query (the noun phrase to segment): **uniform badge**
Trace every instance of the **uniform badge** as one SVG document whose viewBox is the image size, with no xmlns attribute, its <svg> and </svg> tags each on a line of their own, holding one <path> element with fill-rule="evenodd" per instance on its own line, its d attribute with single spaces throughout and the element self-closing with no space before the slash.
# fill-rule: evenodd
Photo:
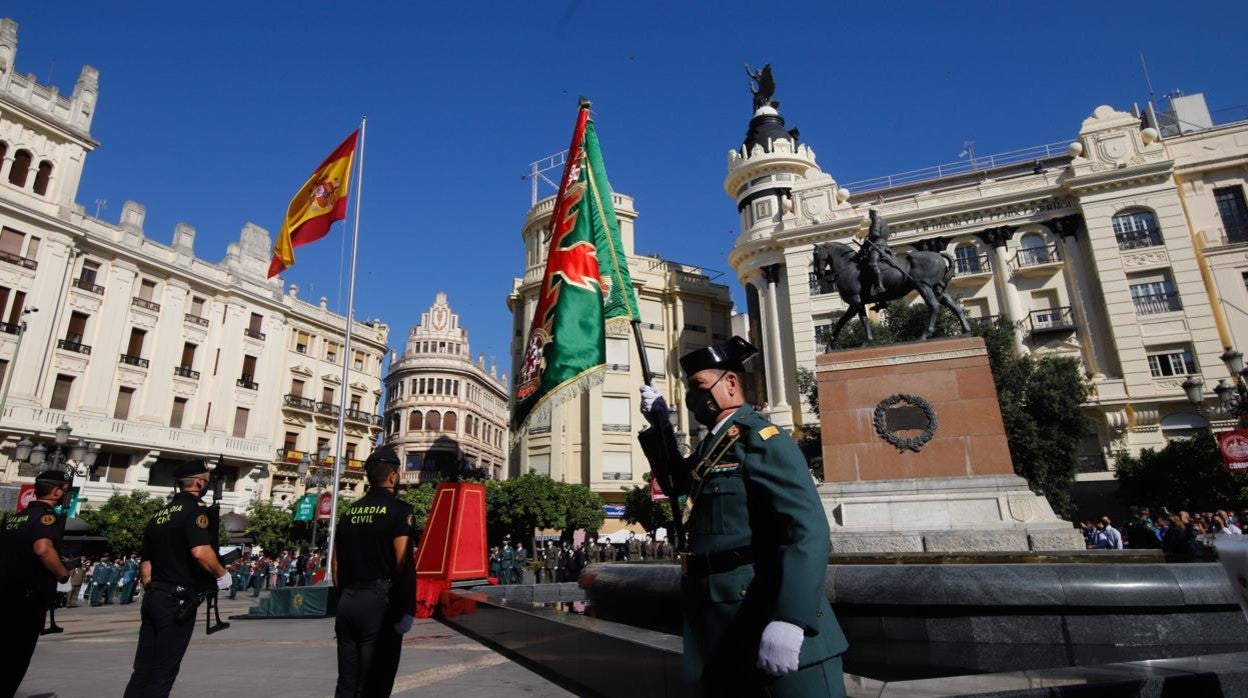
<svg viewBox="0 0 1248 698">
<path fill-rule="evenodd" d="M 740 430 L 737 425 L 734 425 L 729 428 L 728 435 L 730 437 L 735 438 L 739 436 Z"/>
<path fill-rule="evenodd" d="M 43 525 L 53 525 L 57 519 L 55 515 L 50 513 L 42 516 L 39 522 Z"/>
<path fill-rule="evenodd" d="M 759 437 L 765 441 L 779 433 L 778 427 L 771 425 L 764 428 L 759 431 Z"/>
<path fill-rule="evenodd" d="M 209 519 L 207 515 L 203 514 L 197 516 L 195 520 L 195 524 L 199 527 L 205 529 L 209 527 Z"/>
</svg>

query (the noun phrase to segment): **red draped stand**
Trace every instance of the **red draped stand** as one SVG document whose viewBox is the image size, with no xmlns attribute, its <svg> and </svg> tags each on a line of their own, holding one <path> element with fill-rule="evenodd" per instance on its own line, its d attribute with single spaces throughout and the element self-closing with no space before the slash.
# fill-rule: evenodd
<svg viewBox="0 0 1248 698">
<path fill-rule="evenodd" d="M 457 582 L 478 580 L 485 583 L 488 574 L 487 561 L 485 485 L 462 483 L 440 483 L 437 488 L 432 506 L 417 553 L 416 617 L 431 617 L 438 608 L 442 594 Z"/>
</svg>

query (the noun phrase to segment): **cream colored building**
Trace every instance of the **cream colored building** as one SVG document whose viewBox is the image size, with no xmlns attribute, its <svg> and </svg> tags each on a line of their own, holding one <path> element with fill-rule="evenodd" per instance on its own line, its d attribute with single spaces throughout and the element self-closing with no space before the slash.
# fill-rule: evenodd
<svg viewBox="0 0 1248 698">
<path fill-rule="evenodd" d="M 484 353 L 473 360 L 466 329 L 460 326 L 460 316 L 449 307 L 445 293 L 438 292 L 431 307 L 421 314 L 420 323 L 410 329 L 404 353 L 393 357 L 385 379 L 386 391 L 385 422 L 387 444 L 395 448 L 404 464 L 404 482 L 433 482 L 449 471 L 499 480 L 506 477 L 508 433 L 507 373 L 500 377 L 495 366 L 486 367 Z"/>
<path fill-rule="evenodd" d="M 739 204 L 741 230 L 729 260 L 747 290 L 754 332 L 764 346 L 767 396 L 773 420 L 790 426 L 815 419 L 797 394 L 794 373 L 799 366 L 812 369 L 821 345 L 816 336 L 828 331 L 845 306 L 835 293 L 821 293 L 812 276 L 812 245 L 865 234 L 868 209 L 876 209 L 894 229 L 891 245 L 900 255 L 919 248 L 952 254 L 958 271 L 952 290 L 972 317 L 1005 315 L 1019 322 L 1016 340 L 1018 351 L 1078 357 L 1095 390 L 1086 406 L 1098 429 L 1081 447 L 1081 480 L 1110 480 L 1114 453 L 1163 446 L 1168 438 L 1211 423 L 1216 430 L 1232 425 L 1227 415 L 1212 411 L 1212 387 L 1227 374 L 1219 357 L 1227 345 L 1248 346 L 1248 218 L 1243 201 L 1248 170 L 1248 121 L 1214 125 L 1199 95 L 1176 99 L 1153 127 L 1146 117 L 1100 105 L 1079 125 L 1073 140 L 843 185 L 817 164 L 814 150 L 790 136 L 776 110 L 765 106 L 754 114 L 746 143 L 728 152 L 725 192 Z M 1187 402 L 1181 385 L 1188 374 L 1203 374 L 1210 406 L 1199 410 Z"/>
<path fill-rule="evenodd" d="M 641 484 L 649 468 L 635 438 L 642 425 L 638 390 L 643 381 L 642 372 L 632 333 L 607 334 L 605 382 L 554 408 L 548 422 L 533 424 L 518 442 L 511 460 L 512 475 L 535 472 L 563 481 L 587 485 L 609 504 L 623 502 L 624 489 Z M 656 384 L 673 406 L 684 404 L 684 384 L 679 378 L 678 357 L 683 353 L 729 338 L 732 304 L 727 286 L 716 282 L 700 269 L 654 257 L 634 256 L 634 226 L 637 214 L 630 196 L 613 192 L 613 201 L 640 311 L 642 334 L 651 370 L 656 374 Z M 515 375 L 540 288 L 547 252 L 546 232 L 555 199 L 548 198 L 537 203 L 527 214 L 522 230 L 526 256 L 525 277 L 516 279 L 507 303 L 513 315 L 512 367 Z M 692 417 L 683 409 L 675 409 L 678 437 L 694 443 L 696 436 L 691 434 Z M 609 521 L 602 531 L 611 532 L 617 525 Z"/>
<path fill-rule="evenodd" d="M 309 356 L 297 350 L 301 328 L 317 338 L 307 349 L 315 353 L 343 340 L 345 318 L 282 291 L 281 281 L 265 279 L 272 241 L 267 232 L 249 222 L 218 264 L 196 257 L 194 228 L 180 222 L 167 245 L 145 235 L 143 205 L 126 201 L 116 224 L 89 215 L 75 199 L 86 156 L 99 145 L 89 134 L 99 92 L 97 70 L 85 66 L 70 97 L 14 71 L 17 23 L 0 19 L 0 320 L 0 383 L 9 389 L 0 413 L 0 480 L 6 483 L 30 482 L 34 472 L 13 460 L 13 446 L 23 438 L 50 444 L 54 429 L 64 421 L 73 429 L 72 439 L 100 445 L 101 452 L 91 475 L 77 480 L 89 508 L 103 502 L 115 490 L 149 489 L 167 494 L 176 464 L 191 458 L 225 459 L 226 509 L 243 510 L 253 498 L 267 496 L 269 466 L 285 460 L 285 448 L 312 448 L 316 438 L 333 438 L 333 428 L 322 407 L 310 414 L 282 407 L 294 379 L 303 379 L 317 398 L 331 403 L 323 389 L 339 390 L 342 354 Z M 388 329 L 383 323 L 355 324 L 358 351 L 347 388 L 360 398 L 358 419 L 349 419 L 348 453 L 362 459 L 380 428 L 377 410 Z"/>
</svg>

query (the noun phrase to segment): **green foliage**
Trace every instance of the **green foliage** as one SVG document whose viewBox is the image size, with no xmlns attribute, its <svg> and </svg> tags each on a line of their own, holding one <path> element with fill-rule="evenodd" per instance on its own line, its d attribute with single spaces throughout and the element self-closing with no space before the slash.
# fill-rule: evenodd
<svg viewBox="0 0 1248 698">
<path fill-rule="evenodd" d="M 514 542 L 532 539 L 535 529 L 557 529 L 567 534 L 578 527 L 593 531 L 601 526 L 603 519 L 601 498 L 583 485 L 571 485 L 556 481 L 547 476 L 532 473 L 503 481 L 486 481 L 487 517 L 491 542 L 499 542 L 504 534 L 510 534 Z"/>
<path fill-rule="evenodd" d="M 1144 449 L 1138 459 L 1123 453 L 1116 458 L 1115 474 L 1120 483 L 1119 497 L 1128 504 L 1151 507 L 1154 512 L 1166 505 L 1170 510 L 1209 511 L 1230 508 L 1237 510 L 1248 505 L 1248 473 L 1229 473 L 1225 468 L 1214 437 L 1206 431 L 1188 439 L 1173 439 L 1162 450 Z"/>
<path fill-rule="evenodd" d="M 669 501 L 654 502 L 651 498 L 651 475 L 647 473 L 644 477 L 647 484 L 624 489 L 626 496 L 624 506 L 624 520 L 630 524 L 640 524 L 646 531 L 653 532 L 659 528 L 664 528 L 670 531 L 673 520 L 672 516 L 671 505 Z"/>
<path fill-rule="evenodd" d="M 1014 353 L 1014 326 L 1006 319 L 1000 318 L 994 322 L 972 322 L 972 334 L 984 338 L 1015 471 L 1027 480 L 1034 492 L 1045 496 L 1058 514 L 1070 514 L 1072 504 L 1069 489 L 1075 475 L 1079 440 L 1092 431 L 1092 423 L 1082 408 L 1090 389 L 1081 372 L 1079 362 L 1074 358 L 1018 356 Z M 903 299 L 889 302 L 873 327 L 874 345 L 919 340 L 926 327 L 930 312 L 923 303 L 910 303 Z M 837 348 L 859 347 L 867 344 L 861 325 L 855 318 L 842 332 Z M 960 335 L 962 329 L 953 314 L 942 310 L 934 337 Z M 804 381 L 799 374 L 799 387 L 814 411 L 818 414 L 817 393 L 813 375 Z M 798 442 L 809 459 L 817 454 L 818 438 L 816 434 L 808 443 Z M 803 426 L 803 434 L 813 429 Z"/>
<path fill-rule="evenodd" d="M 247 512 L 247 529 L 246 534 L 258 546 L 267 552 L 274 552 L 297 546 L 293 537 L 293 513 L 290 507 L 280 507 L 267 502 L 258 501 L 252 503 Z"/>
<path fill-rule="evenodd" d="M 602 525 L 605 519 L 602 498 L 586 486 L 556 482 L 558 495 L 564 508 L 566 520 L 563 529 L 563 539 L 570 541 L 575 530 L 597 531 Z"/>
<path fill-rule="evenodd" d="M 143 535 L 146 524 L 165 503 L 164 498 L 155 496 L 144 490 L 136 490 L 128 494 L 121 494 L 114 489 L 114 494 L 98 509 L 81 511 L 80 517 L 94 529 L 95 534 L 105 538 L 112 553 L 124 555 L 142 549 Z"/>
<path fill-rule="evenodd" d="M 793 435 L 806 460 L 813 477 L 819 482 L 823 482 L 823 473 L 821 424 L 817 418 L 813 423 L 799 425 L 794 431 Z M 816 415 L 820 414 L 817 379 L 814 373 L 804 368 L 798 368 L 795 376 L 799 393 L 806 402 L 808 409 Z"/>
<path fill-rule="evenodd" d="M 436 485 L 432 483 L 426 483 L 412 487 L 408 487 L 401 491 L 398 497 L 411 506 L 414 511 L 414 525 L 417 531 L 416 540 L 418 545 L 423 534 L 436 492 Z"/>
</svg>

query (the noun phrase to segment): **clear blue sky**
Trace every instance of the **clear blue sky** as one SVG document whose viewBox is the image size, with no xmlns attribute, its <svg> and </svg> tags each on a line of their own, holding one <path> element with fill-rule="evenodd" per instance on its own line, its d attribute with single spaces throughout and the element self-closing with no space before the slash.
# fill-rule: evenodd
<svg viewBox="0 0 1248 698">
<path fill-rule="evenodd" d="M 91 211 L 96 198 L 108 199 L 104 219 L 115 221 L 126 198 L 147 205 L 146 235 L 166 243 L 179 220 L 197 226 L 197 256 L 217 262 L 247 220 L 277 233 L 288 200 L 321 159 L 367 114 L 369 119 L 356 317 L 385 319 L 396 349 L 438 291 L 445 291 L 468 329 L 473 350 L 495 356 L 506 368 L 510 322 L 504 299 L 524 264 L 519 229 L 529 204 L 526 164 L 567 146 L 579 93 L 592 98 L 613 188 L 637 197 L 637 250 L 722 271 L 738 227 L 734 203 L 722 191 L 727 150 L 740 143 L 751 111 L 743 63 L 773 63 L 782 113 L 816 151 L 822 168 L 844 182 L 953 161 L 967 138 L 981 155 L 1073 138 L 1082 119 L 1103 102 L 1125 109 L 1148 98 L 1137 52 L 1145 50 L 1157 94 L 1204 91 L 1212 110 L 1248 104 L 1247 3 L 932 2 L 927 4 L 571 2 L 419 3 L 258 3 L 115 3 L 25 0 L 0 10 L 20 22 L 18 68 L 70 90 L 84 62 L 101 69 L 101 95 L 93 132 L 102 145 L 89 159 L 78 199 Z M 338 305 L 340 233 L 348 229 L 340 223 L 324 242 L 301 249 L 287 280 Z M 727 276 L 736 299 L 743 298 L 735 277 Z"/>
</svg>

